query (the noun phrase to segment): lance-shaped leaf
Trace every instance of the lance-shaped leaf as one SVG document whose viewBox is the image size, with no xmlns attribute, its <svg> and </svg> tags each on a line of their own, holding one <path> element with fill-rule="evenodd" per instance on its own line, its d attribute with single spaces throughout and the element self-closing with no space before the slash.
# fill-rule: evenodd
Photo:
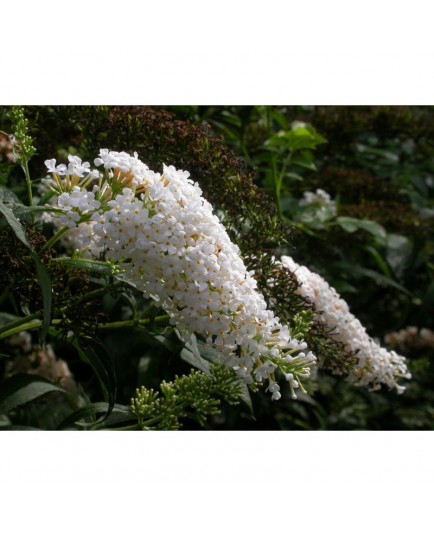
<svg viewBox="0 0 434 536">
<path fill-rule="evenodd" d="M 8 208 L 0 199 L 0 212 L 4 217 L 6 221 L 13 231 L 15 235 L 28 249 L 35 263 L 38 280 L 42 291 L 43 303 L 44 307 L 43 314 L 43 319 L 41 333 L 41 342 L 44 342 L 49 327 L 51 318 L 52 296 L 52 286 L 51 279 L 46 269 L 33 249 L 27 238 L 24 230 L 20 222 L 16 217 L 10 208 Z"/>
<path fill-rule="evenodd" d="M 92 367 L 97 376 L 101 386 L 104 398 L 108 404 L 106 413 L 106 417 L 110 414 L 115 404 L 117 385 L 117 380 L 113 360 L 99 340 L 84 336 L 82 336 L 79 341 L 77 339 L 73 340 L 72 344 L 78 351 L 81 359 Z"/>
<path fill-rule="evenodd" d="M 62 388 L 54 384 L 43 378 L 34 375 L 18 374 L 4 381 L 0 387 L 0 414 L 6 414 L 17 407 L 32 401 L 37 398 L 51 391 L 56 391 L 65 392 Z"/>
</svg>

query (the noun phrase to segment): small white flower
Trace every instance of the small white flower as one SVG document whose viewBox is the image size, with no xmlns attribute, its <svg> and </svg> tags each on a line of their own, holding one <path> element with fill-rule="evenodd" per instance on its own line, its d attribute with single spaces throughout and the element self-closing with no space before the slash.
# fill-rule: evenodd
<svg viewBox="0 0 434 536">
<path fill-rule="evenodd" d="M 56 159 L 52 159 L 48 160 L 44 160 L 46 161 L 44 163 L 47 168 L 49 172 L 56 173 Z"/>
</svg>

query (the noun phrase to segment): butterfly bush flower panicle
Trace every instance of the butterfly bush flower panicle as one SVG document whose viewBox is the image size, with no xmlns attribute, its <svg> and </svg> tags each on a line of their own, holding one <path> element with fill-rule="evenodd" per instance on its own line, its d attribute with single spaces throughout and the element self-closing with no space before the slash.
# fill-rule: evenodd
<svg viewBox="0 0 434 536">
<path fill-rule="evenodd" d="M 289 331 L 268 308 L 251 271 L 247 271 L 238 247 L 232 242 L 208 201 L 203 198 L 199 185 L 191 180 L 187 171 L 176 170 L 173 166 L 164 166 L 162 174 L 152 171 L 134 155 L 102 149 L 95 161 L 96 166 L 103 167 L 104 171 L 91 170 L 76 157 L 70 157 L 68 167 L 56 164 L 55 160 L 46 160 L 47 169 L 53 174 L 53 187 L 57 194 L 55 201 L 62 210 L 67 225 L 74 229 L 77 247 L 81 248 L 92 234 L 92 252 L 104 252 L 109 260 L 123 264 L 124 278 L 131 282 L 149 298 L 156 300 L 169 315 L 171 324 L 186 334 L 200 334 L 206 342 L 218 350 L 222 363 L 231 368 L 247 383 L 268 383 L 267 388 L 273 400 L 281 398 L 280 389 L 275 377 L 277 371 L 287 378 L 295 399 L 295 389 L 303 390 L 302 381 L 308 377 L 316 357 L 310 352 L 305 355 L 306 342 L 291 338 Z"/>
<path fill-rule="evenodd" d="M 315 309 L 317 319 L 331 330 L 330 337 L 344 344 L 346 350 L 356 356 L 357 361 L 354 369 L 348 378 L 358 385 L 367 386 L 374 390 L 380 389 L 382 383 L 390 388 L 394 388 L 401 394 L 406 388 L 398 384 L 399 379 L 411 379 L 411 374 L 407 371 L 406 358 L 393 351 L 389 351 L 379 345 L 370 337 L 360 322 L 350 311 L 348 305 L 330 285 L 318 274 L 311 272 L 308 268 L 295 263 L 291 257 L 283 256 L 281 260 L 282 264 L 296 275 L 300 285 L 297 291 L 311 302 Z"/>
</svg>

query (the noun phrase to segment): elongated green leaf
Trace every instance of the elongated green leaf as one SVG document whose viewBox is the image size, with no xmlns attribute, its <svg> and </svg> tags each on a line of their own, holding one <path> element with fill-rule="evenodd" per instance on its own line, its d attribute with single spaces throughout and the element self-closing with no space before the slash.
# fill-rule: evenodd
<svg viewBox="0 0 434 536">
<path fill-rule="evenodd" d="M 366 251 L 370 253 L 375 260 L 376 264 L 386 277 L 391 278 L 392 276 L 391 272 L 389 268 L 389 267 L 380 254 L 375 248 L 371 246 L 366 246 Z M 391 236 L 389 235 L 388 239 Z"/>
<path fill-rule="evenodd" d="M 181 335 L 175 328 L 175 330 L 169 329 L 171 330 L 167 330 L 162 334 L 153 336 L 155 339 L 171 352 L 177 354 L 180 352 L 184 345 L 182 340 Z"/>
<path fill-rule="evenodd" d="M 80 421 L 90 419 L 90 422 L 84 422 L 82 426 L 88 425 L 89 427 L 106 422 L 106 425 L 126 422 L 135 420 L 135 416 L 132 413 L 129 407 L 117 404 L 113 406 L 112 412 L 108 416 L 109 408 L 109 404 L 105 402 L 98 402 L 82 407 L 67 417 L 58 425 L 57 429 L 61 430 L 69 428 L 74 428 L 74 425 Z M 93 418 L 99 414 L 105 414 L 97 420 Z"/>
<path fill-rule="evenodd" d="M 240 400 L 246 405 L 250 412 L 250 416 L 253 417 L 254 413 L 252 401 L 249 389 L 247 385 L 243 382 L 240 379 L 239 384 L 239 385 L 241 393 Z"/>
<path fill-rule="evenodd" d="M 200 351 L 198 347 L 198 342 L 194 334 L 192 334 L 190 340 L 183 349 L 180 354 L 181 358 L 187 362 L 194 367 L 198 369 L 207 374 L 210 374 L 210 369 L 209 362 L 203 358 Z"/>
<path fill-rule="evenodd" d="M 311 151 L 301 151 L 299 154 L 294 156 L 291 161 L 292 164 L 302 168 L 317 171 L 317 168 L 314 162 L 314 157 Z"/>
<path fill-rule="evenodd" d="M 388 234 L 386 256 L 388 262 L 394 273 L 398 278 L 402 276 L 407 266 L 409 265 L 412 253 L 412 243 L 407 237 L 396 234 Z"/>
<path fill-rule="evenodd" d="M 384 228 L 376 222 L 369 220 L 360 220 L 356 218 L 346 217 L 342 216 L 337 218 L 336 221 L 341 228 L 350 233 L 354 232 L 360 229 L 364 230 L 369 232 L 381 241 L 384 242 L 386 238 L 386 232 Z"/>
<path fill-rule="evenodd" d="M 6 221 L 11 228 L 18 239 L 27 247 L 32 251 L 33 251 L 31 246 L 28 241 L 23 228 L 20 222 L 15 216 L 10 208 L 4 204 L 0 198 L 0 212 L 4 217 Z"/>
<path fill-rule="evenodd" d="M 49 382 L 48 380 L 34 375 L 18 374 L 8 379 L 0 385 L 0 414 L 6 414 L 16 407 L 27 403 L 51 391 L 56 391 L 65 392 L 62 388 Z"/>
<path fill-rule="evenodd" d="M 12 322 L 16 321 L 19 317 L 16 316 L 5 312 L 0 312 L 0 327 L 2 327 Z"/>
<path fill-rule="evenodd" d="M 111 275 L 113 270 L 113 269 L 107 262 L 90 259 L 79 258 L 61 257 L 56 258 L 51 261 L 62 264 L 71 268 L 83 269 L 90 270 L 107 275 Z"/>
<path fill-rule="evenodd" d="M 31 222 L 30 210 L 37 207 L 28 207 L 22 204 L 20 200 L 12 191 L 5 187 L 0 185 L 0 201 L 15 214 L 15 216 L 20 218 L 29 223 Z M 8 221 L 6 220 L 0 220 L 0 229 L 8 225 Z"/>
<path fill-rule="evenodd" d="M 409 296 L 414 296 L 409 290 L 392 279 L 374 270 L 369 269 L 354 265 L 351 269 L 352 274 L 359 276 L 364 276 L 374 280 L 379 284 L 393 287 L 399 290 Z M 348 269 L 347 263 L 337 262 L 333 264 L 336 267 L 340 267 L 344 269 Z"/>
<path fill-rule="evenodd" d="M 373 270 L 367 269 L 360 267 L 353 267 L 352 269 L 353 273 L 355 271 L 360 274 L 366 276 L 375 280 L 379 283 L 396 288 L 397 289 L 409 296 L 413 296 L 413 294 L 407 289 L 392 279 L 385 276 Z"/>
<path fill-rule="evenodd" d="M 50 212 L 59 214 L 63 214 L 64 212 L 63 210 L 56 207 L 34 206 L 16 205 L 11 207 L 12 210 L 16 217 L 19 218 L 27 217 L 34 213 L 48 213 Z"/>
<path fill-rule="evenodd" d="M 41 343 L 45 338 L 49 328 L 51 318 L 52 296 L 52 286 L 50 277 L 44 266 L 28 241 L 24 230 L 21 224 L 12 211 L 0 201 L 0 211 L 18 239 L 28 248 L 36 266 L 36 270 L 40 286 L 41 286 L 44 307 L 43 316 L 43 322 L 41 328 Z"/>
<path fill-rule="evenodd" d="M 112 427 L 117 428 L 114 425 L 124 424 L 130 422 L 137 422 L 137 417 L 133 414 L 128 406 L 122 406 L 115 404 L 113 411 L 112 411 L 104 421 L 104 427 Z M 125 409 L 119 409 L 123 407 Z"/>
<path fill-rule="evenodd" d="M 0 201 L 4 203 L 6 205 L 20 205 L 24 207 L 19 199 L 14 192 L 13 192 L 6 187 L 1 185 L 0 186 Z"/>
<path fill-rule="evenodd" d="M 99 340 L 88 337 L 81 337 L 80 341 L 74 340 L 72 344 L 77 348 L 81 359 L 92 367 L 97 376 L 101 386 L 104 398 L 108 404 L 107 413 L 107 417 L 111 412 L 115 403 L 117 385 L 117 381 L 114 364 L 110 356 L 105 349 L 103 345 Z"/>
</svg>

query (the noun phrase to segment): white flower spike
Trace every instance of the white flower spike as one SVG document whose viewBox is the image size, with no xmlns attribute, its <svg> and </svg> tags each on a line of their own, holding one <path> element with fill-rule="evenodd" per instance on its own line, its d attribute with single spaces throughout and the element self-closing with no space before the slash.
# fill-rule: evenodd
<svg viewBox="0 0 434 536">
<path fill-rule="evenodd" d="M 316 318 L 331 329 L 330 337 L 344 344 L 346 350 L 356 354 L 357 361 L 354 371 L 350 374 L 349 379 L 358 385 L 367 386 L 374 390 L 380 389 L 382 383 L 391 388 L 396 388 L 398 393 L 402 393 L 406 388 L 398 384 L 399 379 L 410 379 L 411 375 L 407 369 L 405 357 L 399 355 L 394 351 L 389 351 L 379 345 L 370 337 L 360 322 L 350 311 L 348 305 L 330 285 L 318 274 L 312 272 L 306 267 L 298 265 L 290 256 L 284 256 L 280 259 L 283 265 L 294 273 L 300 285 L 297 292 L 312 303 L 316 312 Z"/>
<path fill-rule="evenodd" d="M 231 242 L 225 228 L 214 213 L 211 205 L 203 198 L 201 188 L 189 178 L 189 172 L 176 170 L 173 166 L 164 166 L 162 174 L 153 172 L 134 155 L 102 149 L 95 161 L 95 166 L 104 166 L 103 174 L 91 169 L 77 157 L 70 157 L 68 169 L 55 165 L 55 160 L 46 160 L 47 168 L 53 175 L 51 185 L 58 195 L 53 202 L 63 210 L 62 221 L 72 229 L 76 247 L 80 250 L 86 249 L 95 256 L 104 251 L 107 258 L 115 262 L 123 263 L 124 277 L 142 291 L 146 297 L 156 300 L 170 317 L 170 322 L 183 332 L 200 334 L 207 343 L 218 349 L 223 363 L 234 370 L 246 383 L 267 381 L 273 401 L 282 397 L 274 374 L 278 369 L 284 377 L 291 376 L 290 387 L 295 399 L 295 387 L 303 391 L 301 380 L 307 378 L 316 360 L 313 354 L 299 353 L 307 347 L 305 342 L 292 339 L 288 330 L 268 308 L 252 274 L 247 271 L 237 246 Z"/>
</svg>

